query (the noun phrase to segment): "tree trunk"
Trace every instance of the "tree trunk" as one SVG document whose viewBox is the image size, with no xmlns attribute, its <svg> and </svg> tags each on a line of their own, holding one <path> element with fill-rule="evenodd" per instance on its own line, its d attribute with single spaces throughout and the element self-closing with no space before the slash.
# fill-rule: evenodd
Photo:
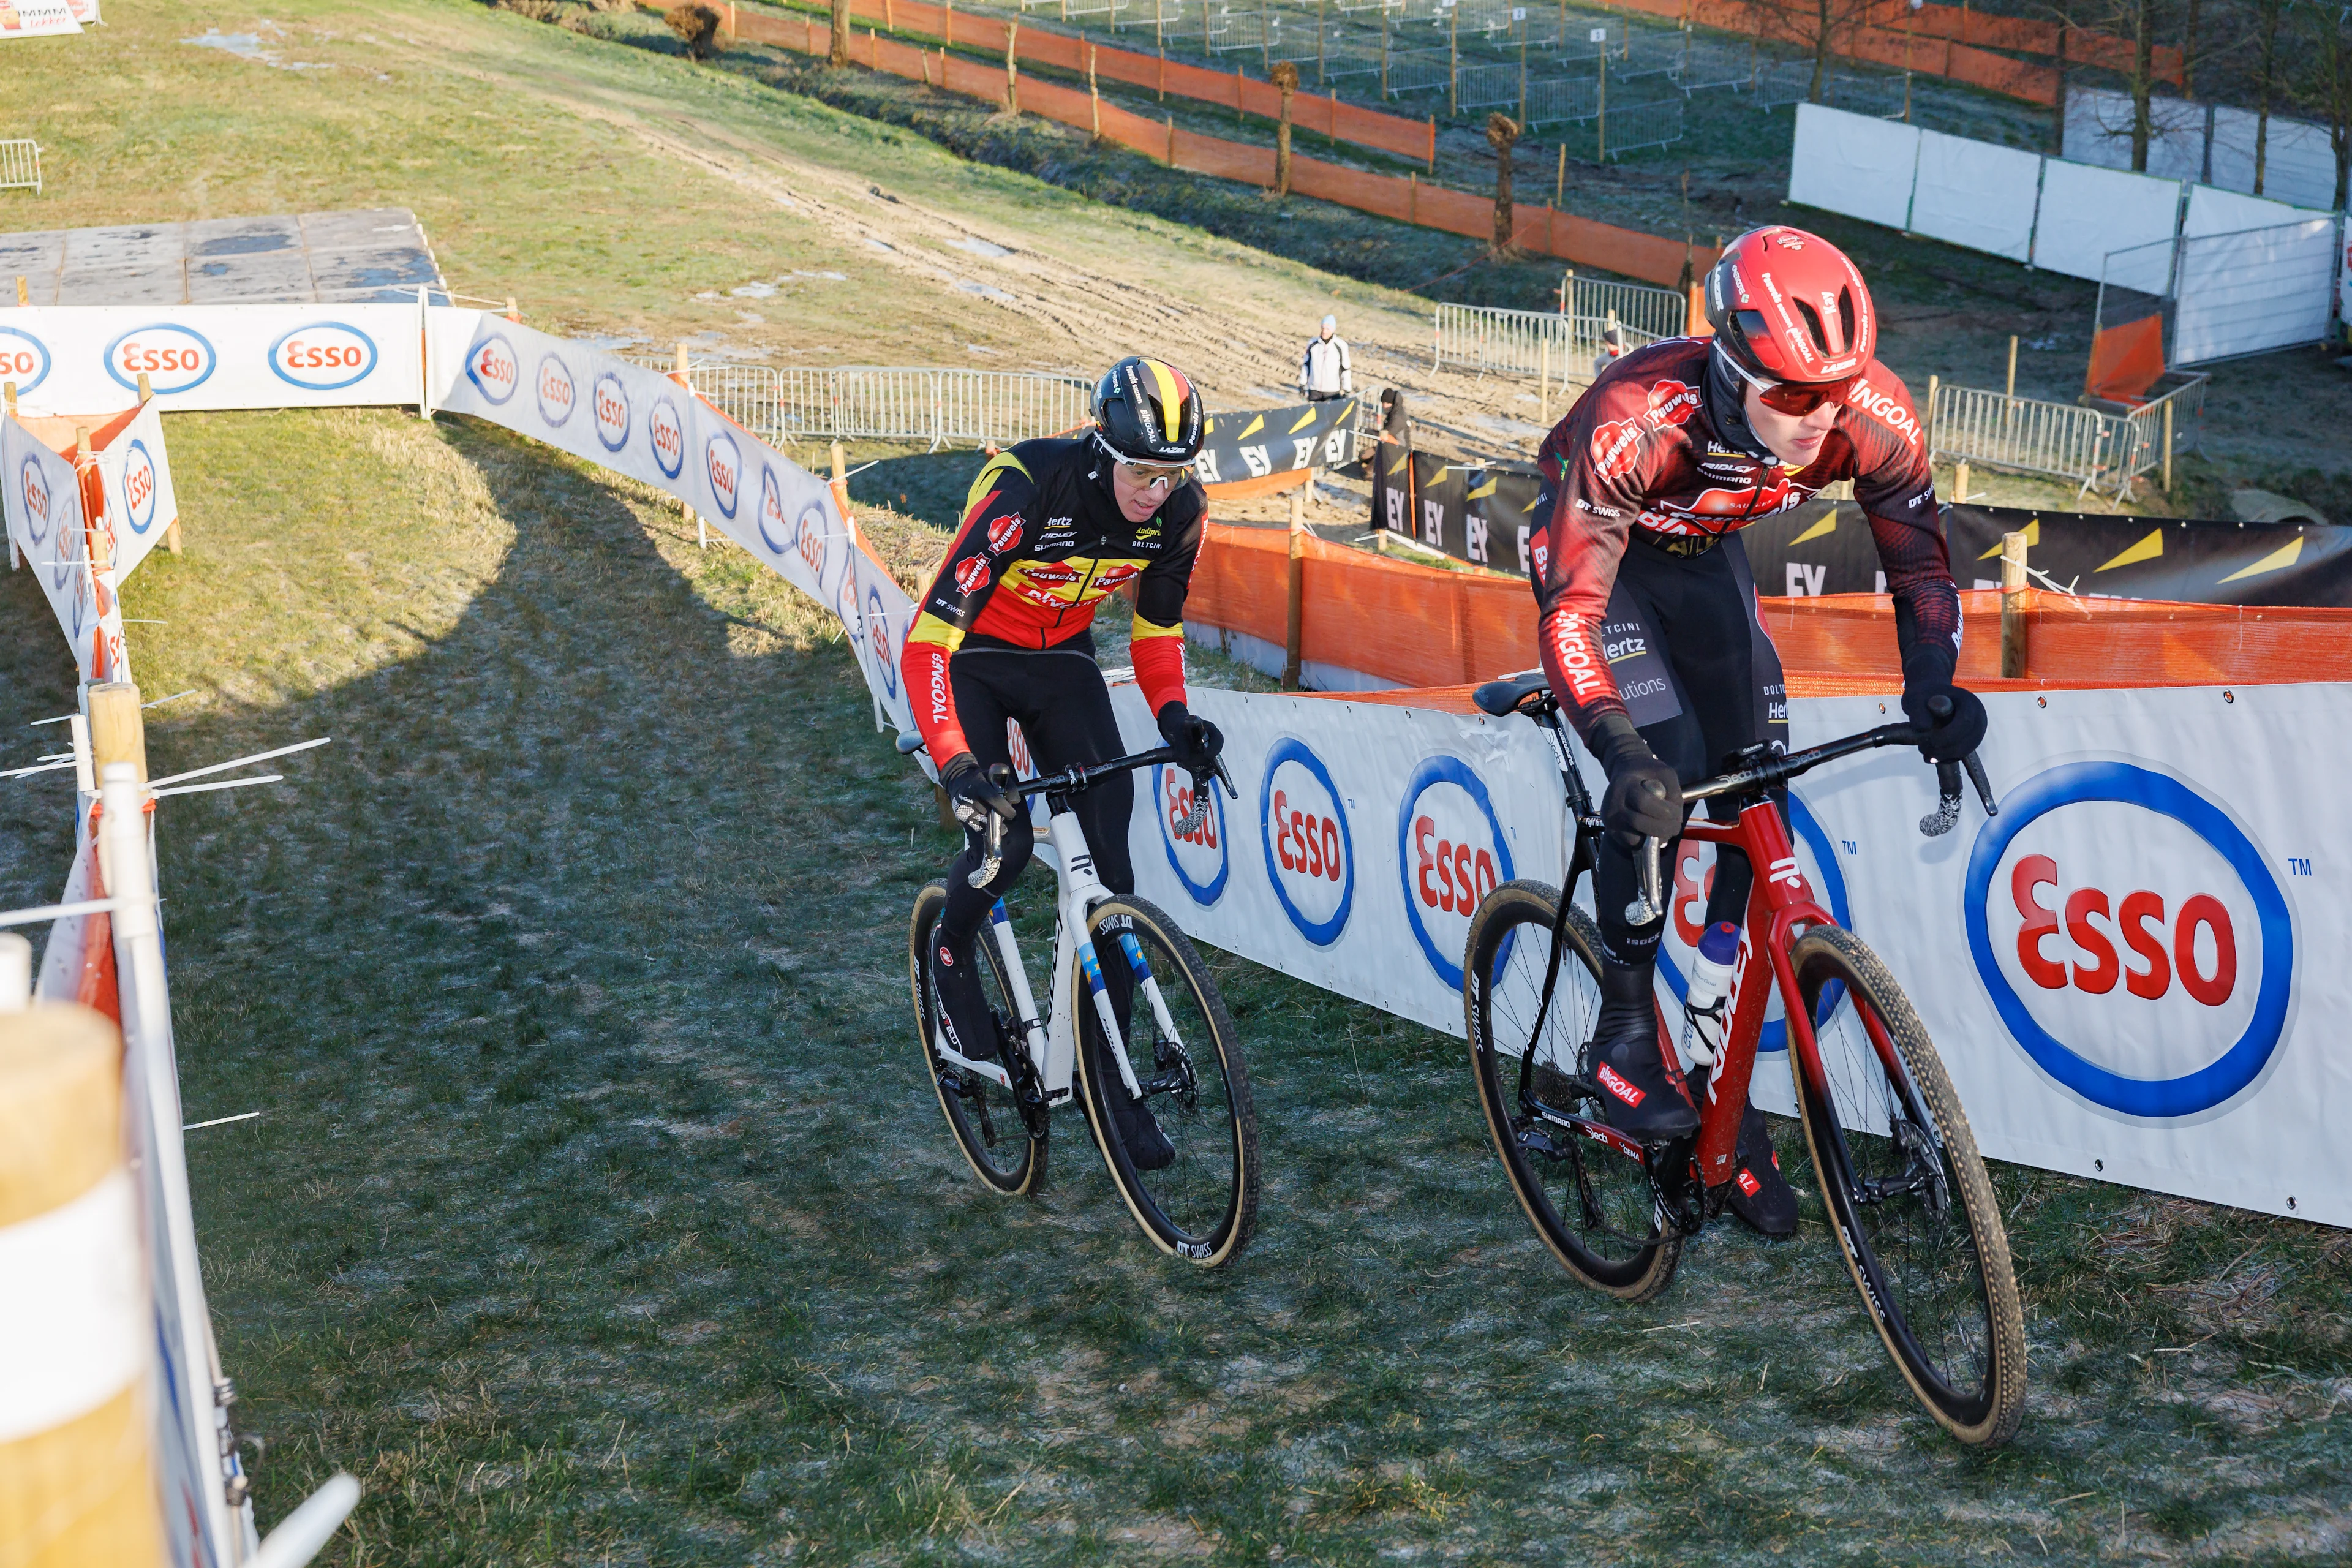
<svg viewBox="0 0 2352 1568">
<path fill-rule="evenodd" d="M 2072 23 L 2066 0 L 2059 0 L 2054 8 L 2056 26 L 2056 43 L 2055 62 L 2056 91 L 2053 112 L 2052 154 L 2063 158 L 2065 153 L 2065 121 L 2069 71 L 2067 48 Z"/>
<path fill-rule="evenodd" d="M 831 0 L 828 65 L 834 67 L 846 67 L 851 59 L 849 46 L 851 25 L 851 0 Z"/>
<path fill-rule="evenodd" d="M 1825 79 L 1832 49 L 1832 0 L 1816 0 L 1817 16 L 1813 68 L 1809 92 L 1809 101 L 1817 104 L 1824 101 Z"/>
<path fill-rule="evenodd" d="M 2180 82 L 2183 99 L 2193 101 L 2196 97 L 2194 68 L 2196 63 L 2200 27 L 2200 0 L 2188 0 L 2184 26 L 2184 35 L 2181 51 L 2181 72 Z"/>
<path fill-rule="evenodd" d="M 1016 47 L 1019 21 L 1017 16 L 1008 24 L 1005 52 L 1006 89 L 1005 105 L 1007 114 L 1014 116 L 1019 115 L 1017 58 Z M 837 5 L 846 6 L 848 0 L 834 0 Z"/>
<path fill-rule="evenodd" d="M 1294 95 L 1299 82 L 1299 74 L 1295 62 L 1284 61 L 1272 67 L 1271 77 L 1279 92 L 1279 114 L 1276 131 L 1275 195 L 1279 198 L 1290 195 L 1292 177 L 1292 140 Z"/>
<path fill-rule="evenodd" d="M 1515 254 L 1515 213 L 1513 191 L 1513 167 L 1515 146 L 1520 132 L 1519 124 L 1506 115 L 1497 112 L 1490 114 L 1486 127 L 1486 138 L 1496 153 L 1497 166 L 1492 250 L 1498 258 Z"/>
<path fill-rule="evenodd" d="M 2128 82 L 2134 107 L 2131 138 L 2132 171 L 2146 174 L 2152 133 L 2151 115 L 2153 26 L 2153 0 L 2135 0 L 2133 11 L 2135 49 L 2133 68 Z"/>
<path fill-rule="evenodd" d="M 2265 189 L 2268 123 L 2273 104 L 2275 79 L 2275 41 L 2283 0 L 2261 0 L 2262 49 L 2259 70 L 2257 133 L 2255 146 L 2252 194 L 2261 196 Z"/>
</svg>

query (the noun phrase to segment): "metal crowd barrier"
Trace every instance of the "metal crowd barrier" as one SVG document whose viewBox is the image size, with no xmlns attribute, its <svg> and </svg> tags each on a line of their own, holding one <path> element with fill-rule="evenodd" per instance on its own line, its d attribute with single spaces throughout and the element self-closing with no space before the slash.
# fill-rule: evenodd
<svg viewBox="0 0 2352 1568">
<path fill-rule="evenodd" d="M 1931 407 L 1930 456 L 2074 480 L 2078 498 L 2105 489 L 2120 498 L 2135 480 L 2163 467 L 2168 455 L 2164 440 L 2168 409 L 2173 454 L 2200 441 L 2205 378 L 2196 375 L 2162 396 L 2125 413 L 2109 413 L 2087 405 L 2065 405 L 1948 384 L 1937 387 Z"/>
<path fill-rule="evenodd" d="M 0 188 L 29 188 L 37 195 L 41 194 L 42 184 L 38 145 L 32 140 L 0 140 Z"/>
<path fill-rule="evenodd" d="M 1558 381 L 1590 381 L 1601 349 L 1609 316 L 1523 311 L 1441 303 L 1435 309 L 1433 368 L 1448 364 L 1486 372 L 1548 376 Z M 1617 321 L 1628 350 L 1658 341 L 1660 337 L 1621 320 Z"/>
<path fill-rule="evenodd" d="M 1004 445 L 1070 430 L 1088 419 L 1093 384 L 1081 379 L 1039 373 L 901 367 L 779 367 L 725 362 L 690 363 L 688 375 L 696 392 L 753 434 L 773 443 L 806 439 L 915 439 L 928 441 L 933 450 L 948 445 Z M 625 359 L 655 370 L 672 370 L 675 362 L 653 355 L 622 355 Z"/>
</svg>

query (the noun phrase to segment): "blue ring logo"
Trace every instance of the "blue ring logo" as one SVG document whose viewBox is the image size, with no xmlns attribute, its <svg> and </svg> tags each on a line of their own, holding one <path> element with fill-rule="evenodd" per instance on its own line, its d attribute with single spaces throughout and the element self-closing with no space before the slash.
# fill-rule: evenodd
<svg viewBox="0 0 2352 1568">
<path fill-rule="evenodd" d="M 1181 885 L 1198 905 L 1208 906 L 1216 903 L 1227 884 L 1231 871 L 1229 823 L 1218 786 L 1213 780 L 1202 787 L 1208 811 L 1200 831 L 1204 831 L 1216 856 L 1216 872 L 1205 882 L 1196 880 L 1182 863 L 1172 829 L 1178 815 L 1171 786 L 1178 776 L 1190 777 L 1171 764 L 1163 763 L 1153 770 L 1153 797 L 1164 848 L 1171 868 Z"/>
<path fill-rule="evenodd" d="M 1826 833 L 1793 789 L 1788 795 L 1787 819 L 1800 840 L 1811 850 L 1831 914 L 1840 926 L 1853 930 L 1846 884 Z M 1767 1018 L 1759 1028 L 1758 1053 L 1785 1052 L 1788 1047 L 1786 1020 Z M 1662 951 L 1660 967 L 1677 1002 L 1687 1002 L 1688 979 L 1676 964 L 1665 959 Z M 1843 998 L 1843 983 L 1832 983 L 1823 993 L 1816 1010 L 1816 1028 L 1825 1025 Z M 1769 964 L 1759 964 L 1750 983 L 1777 988 Z"/>
<path fill-rule="evenodd" d="M 110 375 L 127 390 L 136 391 L 138 374 L 148 374 L 151 390 L 158 396 L 189 391 L 208 379 L 217 363 L 217 354 L 207 339 L 194 330 L 165 321 L 156 321 L 123 333 L 108 345 L 103 362 Z M 171 334 L 156 348 L 153 334 Z M 143 336 L 149 340 L 145 345 L 136 341 Z M 185 374 L 185 380 L 166 379 Z"/>
<path fill-rule="evenodd" d="M 2036 775 L 2001 802 L 2002 815 L 1985 823 L 1972 848 L 1965 886 L 1965 922 L 1972 957 L 1995 1008 L 2015 1039 L 2045 1073 L 2086 1100 L 2126 1115 L 2156 1119 L 2192 1115 L 2226 1103 L 2257 1079 L 2282 1042 L 2291 995 L 2294 947 L 2293 921 L 2282 890 L 2260 851 L 2220 807 L 2170 776 L 2125 763 L 2095 762 L 2064 765 Z M 1986 901 L 1992 877 L 2010 845 L 2024 827 L 2058 808 L 2087 802 L 2135 805 L 2180 823 L 2219 853 L 2237 875 L 2254 903 L 2262 939 L 2262 973 L 2252 1016 L 2243 1033 L 2222 1056 L 2200 1069 L 2168 1079 L 2135 1079 L 2113 1072 L 2074 1053 L 2034 1019 L 1995 961 Z"/>
<path fill-rule="evenodd" d="M 657 397 L 649 414 L 647 424 L 648 441 L 656 465 L 666 478 L 676 480 L 681 474 L 685 458 L 686 433 L 684 424 L 674 400 L 667 395 Z"/>
<path fill-rule="evenodd" d="M 1344 805 L 1324 763 L 1301 741 L 1287 737 L 1270 750 L 1265 765 L 1258 807 L 1262 847 L 1268 880 L 1288 918 L 1304 937 L 1318 946 L 1330 946 L 1344 931 L 1351 909 L 1355 878 L 1352 837 Z M 1276 840 L 1289 837 L 1287 826 L 1274 823 L 1274 783 L 1277 771 L 1285 763 L 1294 763 L 1314 777 L 1330 801 L 1340 854 L 1341 892 L 1336 911 L 1321 922 L 1310 919 L 1297 908 L 1286 886 Z"/>
<path fill-rule="evenodd" d="M 780 541 L 774 530 L 781 531 L 788 527 L 780 486 L 772 466 L 763 464 L 759 501 L 755 520 L 758 532 L 763 543 L 779 557 L 788 554 L 793 546 L 791 539 Z"/>
<path fill-rule="evenodd" d="M 608 451 L 619 452 L 626 446 L 630 431 L 631 408 L 625 384 L 611 370 L 598 374 L 592 384 L 592 409 L 593 426 L 600 441 Z"/>
<path fill-rule="evenodd" d="M 160 487 L 157 470 L 152 456 L 142 440 L 133 439 L 127 447 L 123 482 L 129 521 L 133 532 L 142 537 L 154 523 Z M 143 497 L 135 489 L 133 480 L 143 471 L 145 480 Z"/>
<path fill-rule="evenodd" d="M 32 544 L 38 547 L 46 541 L 52 521 L 53 494 L 47 482 L 47 475 L 37 457 L 28 455 L 21 462 L 18 479 L 26 511 L 26 526 Z"/>
<path fill-rule="evenodd" d="M 1408 922 L 1429 964 L 1450 989 L 1460 990 L 1465 977 L 1459 961 L 1442 952 L 1426 928 L 1415 895 L 1416 847 L 1413 842 L 1414 812 L 1423 795 L 1436 784 L 1452 784 L 1469 796 L 1484 818 L 1491 837 L 1499 873 L 1496 885 L 1512 880 L 1515 873 L 1505 834 L 1482 780 L 1467 764 L 1453 755 L 1440 754 L 1424 759 L 1410 777 L 1402 795 L 1398 821 L 1398 864 Z M 1464 897 L 1479 897 L 1474 887 L 1461 889 Z"/>
<path fill-rule="evenodd" d="M 513 397 L 520 383 L 520 363 L 511 344 L 502 333 L 491 332 L 480 338 L 469 348 L 466 362 L 466 374 L 484 398 L 494 405 L 502 405 Z"/>
<path fill-rule="evenodd" d="M 535 390 L 539 410 L 549 427 L 560 427 L 567 421 L 576 406 L 577 397 L 576 380 L 561 356 L 551 351 L 541 355 L 535 375 Z"/>
<path fill-rule="evenodd" d="M 379 354 L 371 338 L 358 329 L 342 322 L 323 321 L 309 323 L 286 332 L 271 345 L 268 360 L 274 374 L 291 384 L 310 390 L 331 391 L 350 386 L 365 378 L 375 367 Z M 339 333 L 341 338 L 330 338 L 324 344 L 294 341 L 305 334 Z M 341 379 L 320 379 L 320 373 Z"/>
<path fill-rule="evenodd" d="M 707 488 L 722 515 L 731 521 L 738 511 L 743 478 L 740 448 L 732 437 L 720 429 L 713 432 L 706 440 L 705 456 Z"/>
<path fill-rule="evenodd" d="M 15 381 L 20 397 L 29 393 L 46 378 L 51 368 L 51 357 L 45 344 L 31 334 L 16 328 L 0 326 L 0 380 Z"/>
<path fill-rule="evenodd" d="M 873 640 L 877 666 L 882 672 L 886 696 L 895 701 L 899 694 L 898 665 L 890 645 L 889 623 L 878 585 L 869 585 L 866 591 L 868 611 L 867 630 Z"/>
</svg>

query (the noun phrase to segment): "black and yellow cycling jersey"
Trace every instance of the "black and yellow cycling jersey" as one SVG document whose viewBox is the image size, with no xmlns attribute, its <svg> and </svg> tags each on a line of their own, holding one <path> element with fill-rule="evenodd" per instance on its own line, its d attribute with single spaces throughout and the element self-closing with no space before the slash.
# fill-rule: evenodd
<svg viewBox="0 0 2352 1568">
<path fill-rule="evenodd" d="M 1100 599 L 1131 583 L 1136 595 L 1131 643 L 1137 679 L 1153 711 L 1184 698 L 1181 617 L 1203 528 L 1206 495 L 1190 478 L 1171 489 L 1156 513 L 1140 524 L 1128 521 L 1113 497 L 1110 458 L 1087 437 L 1042 439 L 1021 443 L 990 459 L 971 487 L 960 532 L 921 604 L 901 660 L 918 723 L 932 757 L 941 763 L 970 748 L 958 718 L 946 663 L 961 650 L 988 647 L 1040 651 L 1074 644 L 1090 654 L 1089 628 Z"/>
</svg>

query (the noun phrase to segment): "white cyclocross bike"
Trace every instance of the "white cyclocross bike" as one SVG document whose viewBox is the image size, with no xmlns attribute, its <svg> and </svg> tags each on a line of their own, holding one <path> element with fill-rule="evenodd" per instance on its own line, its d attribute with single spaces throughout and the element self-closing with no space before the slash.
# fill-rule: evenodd
<svg viewBox="0 0 2352 1568">
<path fill-rule="evenodd" d="M 910 921 L 908 963 L 919 1037 L 941 1110 L 973 1171 L 990 1188 L 1013 1196 L 1037 1193 L 1045 1178 L 1050 1110 L 1077 1098 L 1111 1178 L 1139 1225 L 1161 1250 L 1210 1268 L 1239 1255 L 1254 1230 L 1258 1185 L 1255 1119 L 1247 1074 L 1229 1016 L 1212 976 L 1181 931 L 1153 903 L 1105 889 L 1070 802 L 1105 777 L 1174 761 L 1163 748 L 1024 781 L 998 763 L 993 779 L 1021 802 L 1044 795 L 1050 821 L 1036 839 L 1058 880 L 1049 1016 L 1041 1022 L 1012 920 L 1001 898 L 989 917 L 990 941 L 976 944 L 996 1037 L 996 1059 L 970 1058 L 943 1044 L 937 1024 L 940 1008 L 926 962 L 947 889 L 936 880 L 919 894 Z M 1150 1110 L 1175 1152 L 1162 1168 L 1140 1170 L 1126 1147 L 1109 1095 L 1118 1091 Z M 1190 815 L 1174 825 L 1180 835 L 1198 827 L 1216 782 L 1238 795 L 1221 762 L 1212 774 L 1193 778 Z M 969 878 L 975 888 L 993 881 L 1001 868 L 1003 823 L 991 816 L 982 863 Z M 919 735 L 899 740 L 908 752 L 922 743 Z"/>
</svg>

